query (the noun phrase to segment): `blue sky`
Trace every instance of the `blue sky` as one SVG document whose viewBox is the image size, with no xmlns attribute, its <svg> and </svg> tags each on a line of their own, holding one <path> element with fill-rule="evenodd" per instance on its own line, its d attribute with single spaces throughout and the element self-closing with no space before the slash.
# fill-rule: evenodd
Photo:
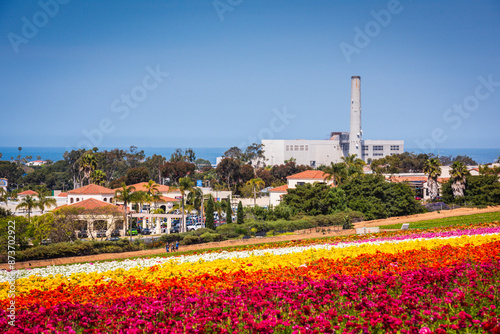
<svg viewBox="0 0 500 334">
<path fill-rule="evenodd" d="M 500 148 L 500 1 L 333 1 L 319 0 L 121 1 L 41 0 L 37 1 L 2 1 L 0 9 L 0 105 L 3 126 L 0 135 L 1 146 L 129 147 L 227 147 L 250 144 L 261 139 L 326 139 L 331 131 L 349 131 L 350 76 L 361 75 L 362 123 L 365 139 L 404 139 L 406 147 L 467 148 Z"/>
</svg>

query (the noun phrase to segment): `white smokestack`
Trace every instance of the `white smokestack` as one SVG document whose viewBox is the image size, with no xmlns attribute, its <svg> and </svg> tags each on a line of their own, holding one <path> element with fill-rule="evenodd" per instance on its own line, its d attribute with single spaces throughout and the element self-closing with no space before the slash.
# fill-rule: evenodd
<svg viewBox="0 0 500 334">
<path fill-rule="evenodd" d="M 357 158 L 363 159 L 362 152 L 362 141 L 361 118 L 361 109 L 360 86 L 360 76 L 351 76 L 351 100 L 350 123 L 349 146 L 349 154 L 356 154 Z"/>
</svg>

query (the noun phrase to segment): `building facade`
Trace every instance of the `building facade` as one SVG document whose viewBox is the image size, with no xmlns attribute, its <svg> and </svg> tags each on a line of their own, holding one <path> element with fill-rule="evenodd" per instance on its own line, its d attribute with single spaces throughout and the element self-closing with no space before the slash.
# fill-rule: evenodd
<svg viewBox="0 0 500 334">
<path fill-rule="evenodd" d="M 265 158 L 265 163 L 269 165 L 279 165 L 293 158 L 297 164 L 310 166 L 314 168 L 323 165 L 340 162 L 341 158 L 353 154 L 367 162 L 389 155 L 404 153 L 404 140 L 364 140 L 361 125 L 361 80 L 359 76 L 352 76 L 351 83 L 350 132 L 332 132 L 329 139 L 325 140 L 308 140 L 304 139 L 292 140 L 262 140 Z"/>
</svg>

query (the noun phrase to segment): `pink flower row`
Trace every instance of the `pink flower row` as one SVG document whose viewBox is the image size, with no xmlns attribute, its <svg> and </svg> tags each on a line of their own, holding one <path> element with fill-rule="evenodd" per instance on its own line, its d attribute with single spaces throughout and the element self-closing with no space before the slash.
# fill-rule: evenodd
<svg viewBox="0 0 500 334">
<path fill-rule="evenodd" d="M 190 294 L 182 290 L 164 291 L 156 297 L 131 297 L 114 300 L 105 305 L 63 303 L 47 308 L 34 305 L 28 310 L 17 313 L 15 328 L 6 324 L 6 311 L 0 310 L 0 328 L 8 333 L 67 333 L 84 332 L 231 333 L 235 332 L 272 333 L 371 333 L 375 332 L 394 333 L 444 333 L 461 329 L 468 332 L 500 332 L 499 306 L 500 300 L 500 261 L 477 264 L 462 263 L 454 267 L 437 269 L 427 268 L 405 272 L 399 275 L 388 273 L 384 275 L 363 277 L 335 276 L 322 280 L 304 279 L 298 282 L 256 282 L 252 284 L 235 284 L 233 288 L 219 291 L 204 290 L 197 294 Z"/>
</svg>

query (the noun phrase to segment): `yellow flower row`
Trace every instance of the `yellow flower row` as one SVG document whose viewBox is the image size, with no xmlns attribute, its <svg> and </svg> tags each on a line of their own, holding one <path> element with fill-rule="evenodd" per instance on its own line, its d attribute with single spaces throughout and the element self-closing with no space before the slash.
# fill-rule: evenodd
<svg viewBox="0 0 500 334">
<path fill-rule="evenodd" d="M 500 240 L 500 235 L 478 235 L 474 236 L 462 236 L 457 238 L 413 240 L 396 243 L 389 242 L 378 245 L 369 243 L 350 246 L 343 248 L 319 249 L 310 249 L 300 252 L 277 255 L 267 253 L 262 256 L 251 255 L 246 258 L 221 259 L 207 262 L 202 259 L 194 263 L 180 263 L 174 259 L 168 262 L 149 268 L 134 268 L 127 271 L 121 269 L 99 273 L 92 272 L 88 273 L 74 273 L 68 276 L 60 275 L 41 277 L 32 275 L 28 278 L 21 278 L 16 281 L 17 294 L 27 294 L 34 289 L 44 291 L 55 289 L 64 283 L 72 285 L 91 286 L 112 281 L 123 284 L 127 278 L 131 276 L 146 283 L 152 283 L 177 277 L 181 278 L 204 274 L 216 275 L 220 272 L 233 273 L 240 270 L 251 272 L 259 270 L 264 271 L 278 267 L 296 267 L 310 264 L 321 258 L 334 260 L 349 257 L 356 257 L 363 254 L 373 254 L 377 252 L 392 254 L 423 248 L 430 249 L 440 248 L 446 245 L 461 247 L 467 244 L 479 245 Z M 8 283 L 0 283 L 0 300 L 7 298 Z"/>
</svg>

